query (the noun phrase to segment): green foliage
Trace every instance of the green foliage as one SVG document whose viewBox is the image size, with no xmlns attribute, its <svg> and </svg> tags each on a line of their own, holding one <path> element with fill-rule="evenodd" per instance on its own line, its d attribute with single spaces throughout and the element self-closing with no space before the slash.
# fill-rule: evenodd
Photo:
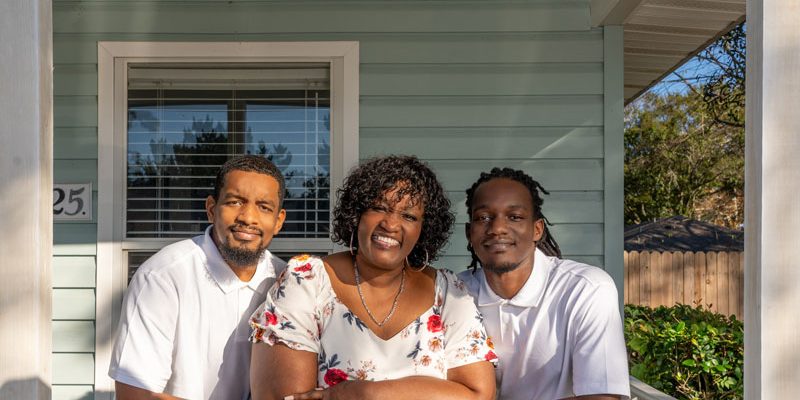
<svg viewBox="0 0 800 400">
<path fill-rule="evenodd" d="M 737 26 L 710 45 L 696 56 L 700 63 L 712 66 L 712 68 L 706 68 L 706 72 L 695 78 L 696 86 L 702 87 L 702 95 L 708 111 L 719 124 L 744 128 L 745 114 L 746 31 L 744 23 Z"/>
<path fill-rule="evenodd" d="M 635 224 L 678 215 L 736 228 L 743 222 L 744 128 L 719 123 L 709 113 L 701 94 L 689 91 L 684 93 L 659 94 L 647 93 L 626 107 L 624 140 L 625 152 L 624 180 L 625 200 L 625 224 Z"/>
<path fill-rule="evenodd" d="M 716 40 L 645 95 L 627 105 L 625 113 L 625 147 L 626 155 L 625 178 L 625 224 L 635 224 L 680 215 L 738 229 L 743 222 L 743 180 L 745 105 L 746 27 L 743 22 Z"/>
<path fill-rule="evenodd" d="M 655 388 L 678 398 L 694 400 L 721 399 L 743 399 L 743 377 L 744 357 L 743 342 L 744 330 L 743 323 L 733 316 L 728 317 L 705 310 L 700 306 L 677 305 L 672 307 L 660 307 L 653 309 L 643 306 L 625 305 L 625 334 L 632 375 Z"/>
</svg>

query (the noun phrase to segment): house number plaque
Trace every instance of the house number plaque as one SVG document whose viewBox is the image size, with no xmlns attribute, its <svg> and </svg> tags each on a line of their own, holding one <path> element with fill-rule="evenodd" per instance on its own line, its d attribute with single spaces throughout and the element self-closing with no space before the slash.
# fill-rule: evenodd
<svg viewBox="0 0 800 400">
<path fill-rule="evenodd" d="M 53 220 L 92 220 L 92 183 L 74 184 L 65 184 L 55 183 L 53 190 Z"/>
</svg>

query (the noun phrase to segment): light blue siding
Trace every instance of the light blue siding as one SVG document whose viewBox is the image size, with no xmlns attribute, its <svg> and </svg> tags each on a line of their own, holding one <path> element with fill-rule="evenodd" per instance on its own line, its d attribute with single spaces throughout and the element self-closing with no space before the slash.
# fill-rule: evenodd
<svg viewBox="0 0 800 400">
<path fill-rule="evenodd" d="M 362 127 L 473 127 L 554 126 L 602 126 L 603 120 L 602 96 L 423 96 L 380 96 L 362 97 L 360 113 Z"/>
<path fill-rule="evenodd" d="M 56 385 L 68 384 L 77 385 L 91 385 L 94 381 L 94 358 L 92 353 L 54 353 L 53 358 L 53 380 L 54 390 Z"/>
<path fill-rule="evenodd" d="M 95 190 L 97 187 L 97 159 L 56 159 L 54 162 L 54 183 L 84 183 L 91 182 Z"/>
<path fill-rule="evenodd" d="M 201 0 L 169 2 L 120 2 L 84 7 L 79 2 L 63 1 L 63 7 L 75 11 L 54 21 L 54 30 L 64 33 L 105 32 L 145 33 L 195 33 L 199 31 L 226 36 L 234 33 L 261 34 L 357 32 L 363 33 L 384 32 L 404 33 L 415 32 L 435 33 L 497 31 L 560 31 L 583 30 L 589 23 L 589 10 L 585 1 L 568 0 L 550 1 L 512 1 L 478 2 L 429 1 L 423 2 L 367 1 L 336 2 L 330 1 L 247 1 L 225 2 Z"/>
<path fill-rule="evenodd" d="M 54 129 L 54 149 L 58 149 L 59 157 L 60 160 L 96 160 L 98 151 L 97 130 L 95 126 L 89 127 L 58 127 Z"/>
<path fill-rule="evenodd" d="M 57 320 L 53 322 L 53 351 L 57 353 L 93 353 L 95 345 L 95 325 L 93 321 Z"/>
<path fill-rule="evenodd" d="M 93 385 L 53 385 L 52 392 L 52 400 L 90 400 L 94 398 Z"/>
<path fill-rule="evenodd" d="M 618 45 L 619 37 L 607 38 L 603 30 L 590 28 L 588 0 L 409 1 L 367 0 L 339 1 L 303 0 L 292 1 L 248 0 L 225 2 L 206 0 L 158 1 L 92 1 L 54 0 L 54 174 L 56 183 L 92 182 L 97 191 L 97 41 L 307 41 L 354 40 L 360 43 L 360 158 L 389 153 L 411 153 L 429 162 L 443 181 L 458 218 L 451 243 L 437 265 L 459 270 L 470 262 L 463 233 L 466 218 L 464 191 L 481 173 L 497 165 L 523 169 L 541 182 L 552 194 L 545 198 L 544 211 L 554 224 L 552 231 L 567 256 L 599 266 L 619 261 L 608 253 L 622 249 L 621 239 L 614 236 L 623 216 L 609 201 L 617 202 L 622 189 L 619 140 L 616 101 L 621 102 L 621 54 L 607 53 L 606 44 Z M 100 266 L 95 265 L 97 227 L 96 208 L 94 221 L 54 224 L 54 316 L 53 399 L 81 399 L 94 388 L 94 364 L 95 273 Z"/>
<path fill-rule="evenodd" d="M 602 127 L 470 127 L 454 128 L 404 127 L 402 128 L 362 128 L 360 134 L 360 149 L 365 154 L 377 154 L 391 152 L 413 154 L 425 159 L 450 160 L 477 159 L 572 159 L 603 158 L 603 140 Z"/>
<path fill-rule="evenodd" d="M 85 64 L 59 64 L 54 69 L 54 96 L 97 96 L 97 66 L 93 63 L 87 63 Z"/>
<path fill-rule="evenodd" d="M 54 125 L 56 129 L 63 128 L 97 127 L 97 100 L 96 96 L 87 96 L 54 96 Z"/>
<path fill-rule="evenodd" d="M 95 304 L 94 289 L 55 288 L 53 291 L 53 320 L 93 320 L 95 316 Z"/>
<path fill-rule="evenodd" d="M 501 158 L 495 159 L 455 160 L 432 160 L 428 163 L 435 169 L 444 186 L 447 191 L 456 191 L 466 189 L 478 178 L 480 171 L 488 171 L 494 166 L 503 166 L 523 170 L 535 178 L 549 191 L 603 190 L 602 183 L 602 159 L 517 159 L 513 160 Z M 544 211 L 547 206 L 545 202 Z"/>
<path fill-rule="evenodd" d="M 55 256 L 52 262 L 53 276 L 53 287 L 58 288 L 95 288 L 95 276 L 96 272 L 95 265 L 95 258 L 90 256 Z"/>
<path fill-rule="evenodd" d="M 569 95 L 602 94 L 602 63 L 484 63 L 480 64 L 368 64 L 361 67 L 362 96 L 386 95 L 399 96 L 451 95 L 457 96 L 516 95 L 524 96 L 537 95 Z"/>
</svg>

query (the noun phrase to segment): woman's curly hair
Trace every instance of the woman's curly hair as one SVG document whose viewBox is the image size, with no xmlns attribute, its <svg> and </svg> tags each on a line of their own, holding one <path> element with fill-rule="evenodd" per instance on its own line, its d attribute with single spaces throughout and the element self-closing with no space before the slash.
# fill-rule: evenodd
<svg viewBox="0 0 800 400">
<path fill-rule="evenodd" d="M 352 170 L 337 193 L 338 200 L 333 212 L 331 239 L 336 243 L 349 246 L 352 237 L 354 247 L 358 247 L 357 228 L 362 214 L 381 200 L 384 193 L 395 188 L 399 189 L 389 202 L 394 204 L 408 194 L 413 202 L 421 201 L 424 209 L 421 234 L 417 242 L 408 257 L 409 263 L 415 267 L 425 262 L 427 252 L 428 262 L 436 259 L 449 237 L 455 217 L 450 210 L 451 204 L 433 171 L 423 162 L 413 156 L 391 155 L 390 156 L 371 158 Z"/>
</svg>

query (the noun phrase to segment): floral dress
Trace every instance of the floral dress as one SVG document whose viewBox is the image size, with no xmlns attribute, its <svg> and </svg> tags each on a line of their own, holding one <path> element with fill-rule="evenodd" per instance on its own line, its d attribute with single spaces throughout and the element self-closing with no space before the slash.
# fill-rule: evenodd
<svg viewBox="0 0 800 400">
<path fill-rule="evenodd" d="M 273 345 L 279 342 L 292 349 L 313 352 L 318 355 L 318 387 L 329 387 L 345 380 L 378 380 L 395 379 L 410 376 L 428 376 L 445 379 L 449 369 L 484 360 L 496 363 L 497 359 L 481 323 L 482 318 L 462 282 L 449 270 L 437 270 L 434 305 L 394 336 L 386 340 L 379 338 L 339 300 L 332 289 L 329 277 L 320 258 L 306 255 L 294 257 L 268 293 L 266 302 L 255 311 L 250 320 L 252 331 L 250 339 L 253 343 L 264 342 Z"/>
</svg>

